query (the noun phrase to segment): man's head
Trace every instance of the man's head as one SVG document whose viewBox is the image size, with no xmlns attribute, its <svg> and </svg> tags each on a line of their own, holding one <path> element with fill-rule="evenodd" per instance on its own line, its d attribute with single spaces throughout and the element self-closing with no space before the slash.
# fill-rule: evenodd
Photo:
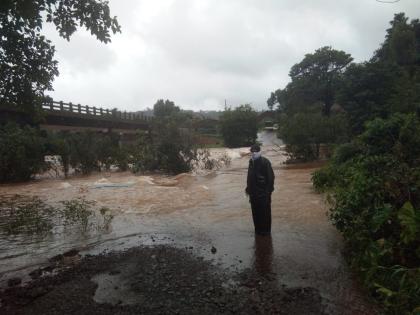
<svg viewBox="0 0 420 315">
<path fill-rule="evenodd" d="M 260 150 L 261 150 L 259 145 L 258 144 L 254 144 L 250 147 L 250 151 L 253 152 L 260 152 Z"/>
<path fill-rule="evenodd" d="M 250 149 L 251 153 L 251 156 L 252 160 L 255 160 L 261 157 L 260 146 L 256 144 L 252 145 Z"/>
</svg>

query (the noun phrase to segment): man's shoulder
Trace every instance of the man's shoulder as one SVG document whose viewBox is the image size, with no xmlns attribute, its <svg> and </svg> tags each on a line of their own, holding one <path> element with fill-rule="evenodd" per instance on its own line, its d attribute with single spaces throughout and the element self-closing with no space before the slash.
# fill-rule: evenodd
<svg viewBox="0 0 420 315">
<path fill-rule="evenodd" d="M 267 164 L 271 164 L 270 160 L 267 158 L 263 156 L 261 156 L 261 162 Z"/>
</svg>

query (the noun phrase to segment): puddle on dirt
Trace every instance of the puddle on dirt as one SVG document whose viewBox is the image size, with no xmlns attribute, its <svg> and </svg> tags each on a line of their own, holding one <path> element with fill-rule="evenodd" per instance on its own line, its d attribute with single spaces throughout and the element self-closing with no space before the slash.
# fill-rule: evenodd
<svg viewBox="0 0 420 315">
<path fill-rule="evenodd" d="M 281 150 L 282 143 L 271 133 L 261 133 L 258 138 L 263 142 L 263 155 L 271 160 L 276 176 L 275 190 L 272 197 L 272 238 L 258 239 L 254 236 L 250 206 L 244 192 L 248 162 L 248 148 L 229 150 L 228 154 L 233 158 L 230 166 L 209 174 L 182 174 L 175 177 L 161 176 L 135 176 L 129 173 L 105 173 L 84 177 L 74 177 L 66 180 L 56 179 L 44 179 L 25 184 L 0 186 L 0 194 L 18 194 L 28 196 L 37 196 L 48 204 L 83 197 L 111 209 L 114 216 L 110 229 L 102 232 L 52 235 L 42 238 L 0 236 L 0 285 L 4 286 L 8 278 L 17 276 L 26 277 L 28 271 L 47 263 L 48 258 L 75 248 L 83 254 L 96 254 L 105 251 L 121 250 L 140 245 L 168 244 L 182 248 L 190 248 L 193 253 L 226 268 L 241 269 L 252 268 L 261 273 L 266 273 L 275 277 L 279 283 L 292 287 L 311 287 L 320 291 L 330 313 L 339 314 L 357 313 L 368 314 L 369 307 L 353 281 L 341 254 L 342 245 L 340 237 L 326 216 L 327 209 L 320 195 L 314 193 L 310 179 L 314 167 L 285 169 L 283 165 L 285 158 Z M 95 299 L 109 301 L 120 298 L 106 295 L 107 287 L 119 279 L 122 275 L 97 276 L 94 280 L 100 285 Z M 126 296 L 125 303 L 131 303 L 130 290 L 122 285 L 119 292 Z M 216 153 L 221 154 L 221 148 Z"/>
</svg>

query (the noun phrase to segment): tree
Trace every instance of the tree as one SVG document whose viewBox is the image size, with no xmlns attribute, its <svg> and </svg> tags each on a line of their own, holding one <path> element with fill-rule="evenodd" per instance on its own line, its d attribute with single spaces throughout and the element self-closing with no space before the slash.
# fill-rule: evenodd
<svg viewBox="0 0 420 315">
<path fill-rule="evenodd" d="M 164 101 L 163 99 L 159 99 L 155 104 L 153 108 L 153 112 L 155 117 L 158 119 L 166 118 L 180 112 L 180 108 L 179 107 L 175 105 L 175 103 L 169 100 Z"/>
<path fill-rule="evenodd" d="M 375 53 L 372 59 L 373 62 L 380 62 L 394 63 L 401 66 L 420 65 L 420 59 L 418 55 L 420 51 L 420 47 L 418 43 L 420 39 L 420 23 L 418 19 L 415 19 L 408 23 L 408 17 L 406 17 L 404 13 L 399 13 L 394 15 L 394 19 L 390 22 L 391 28 L 387 29 L 384 43 L 381 46 Z"/>
<path fill-rule="evenodd" d="M 395 112 L 408 113 L 416 111 L 420 105 L 420 57 L 420 24 L 418 20 L 412 20 L 409 24 L 405 14 L 401 13 L 395 15 L 384 41 L 380 48 L 375 52 L 373 58 L 368 62 L 350 65 L 343 76 L 342 85 L 338 97 L 338 101 L 348 114 L 351 130 L 354 135 L 360 134 L 363 130 L 365 123 L 377 117 L 385 118 Z"/>
<path fill-rule="evenodd" d="M 314 113 L 303 112 L 295 114 L 291 116 L 285 115 L 280 119 L 279 137 L 287 144 L 286 149 L 291 159 L 298 161 L 306 161 L 315 160 L 320 158 L 320 152 L 321 144 L 335 144 L 347 141 L 347 126 L 345 117 L 339 114 L 328 117 L 318 112 Z"/>
<path fill-rule="evenodd" d="M 2 0 L 0 4 L 0 98 L 3 105 L 10 106 L 15 106 L 25 110 L 28 115 L 33 118 L 36 113 L 36 108 L 41 105 L 44 98 L 44 92 L 52 89 L 52 82 L 58 74 L 57 62 L 54 58 L 55 49 L 51 42 L 42 35 L 42 28 L 46 21 L 54 24 L 61 37 L 68 40 L 78 27 L 83 27 L 90 31 L 100 41 L 106 43 L 110 42 L 110 32 L 120 32 L 120 27 L 115 17 L 111 18 L 108 2 L 101 0 L 87 0 L 83 1 L 73 0 L 62 1 L 58 0 Z"/>
<path fill-rule="evenodd" d="M 272 91 L 270 96 L 267 100 L 267 105 L 270 111 L 272 111 L 274 107 L 274 106 L 277 102 L 277 100 L 276 96 L 274 92 L 273 93 Z"/>
<path fill-rule="evenodd" d="M 386 118 L 390 110 L 388 105 L 390 97 L 393 93 L 396 82 L 401 73 L 395 65 L 384 66 L 378 63 L 366 62 L 367 63 L 354 64 L 349 67 L 343 77 L 343 85 L 339 92 L 338 99 L 339 102 L 346 112 L 349 119 L 349 125 L 352 135 L 360 134 L 363 130 L 365 122 L 377 117 Z"/>
<path fill-rule="evenodd" d="M 176 174 L 189 171 L 192 166 L 192 162 L 196 157 L 196 152 L 193 147 L 190 125 L 191 118 L 191 114 L 183 111 L 170 100 L 165 101 L 161 99 L 156 102 L 153 110 L 154 118 L 151 131 L 148 135 L 141 135 L 136 149 L 134 155 L 134 172 L 155 171 L 157 170 Z"/>
<path fill-rule="evenodd" d="M 255 143 L 257 136 L 257 114 L 250 105 L 246 104 L 235 108 L 234 110 L 230 109 L 230 108 L 226 110 L 221 117 L 221 132 L 226 146 L 230 147 L 234 147 L 247 146 Z"/>
<path fill-rule="evenodd" d="M 288 87 L 289 95 L 302 101 L 307 104 L 312 104 L 317 102 L 321 102 L 323 106 L 323 114 L 329 116 L 331 109 L 335 101 L 335 92 L 338 88 L 341 76 L 353 59 L 350 55 L 342 51 L 335 50 L 330 47 L 323 47 L 316 50 L 314 54 L 306 54 L 304 59 L 299 63 L 294 65 L 291 69 L 289 74 L 292 80 Z"/>
</svg>

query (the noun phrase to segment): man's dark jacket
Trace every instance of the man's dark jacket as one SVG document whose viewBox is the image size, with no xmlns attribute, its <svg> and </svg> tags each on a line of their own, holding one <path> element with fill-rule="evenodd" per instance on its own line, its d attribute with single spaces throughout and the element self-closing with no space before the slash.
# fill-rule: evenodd
<svg viewBox="0 0 420 315">
<path fill-rule="evenodd" d="M 274 189 L 274 180 L 275 176 L 269 160 L 262 156 L 257 159 L 249 161 L 249 166 L 248 171 L 246 192 L 249 194 L 250 198 L 254 198 L 263 197 L 268 195 L 272 193 Z"/>
</svg>

